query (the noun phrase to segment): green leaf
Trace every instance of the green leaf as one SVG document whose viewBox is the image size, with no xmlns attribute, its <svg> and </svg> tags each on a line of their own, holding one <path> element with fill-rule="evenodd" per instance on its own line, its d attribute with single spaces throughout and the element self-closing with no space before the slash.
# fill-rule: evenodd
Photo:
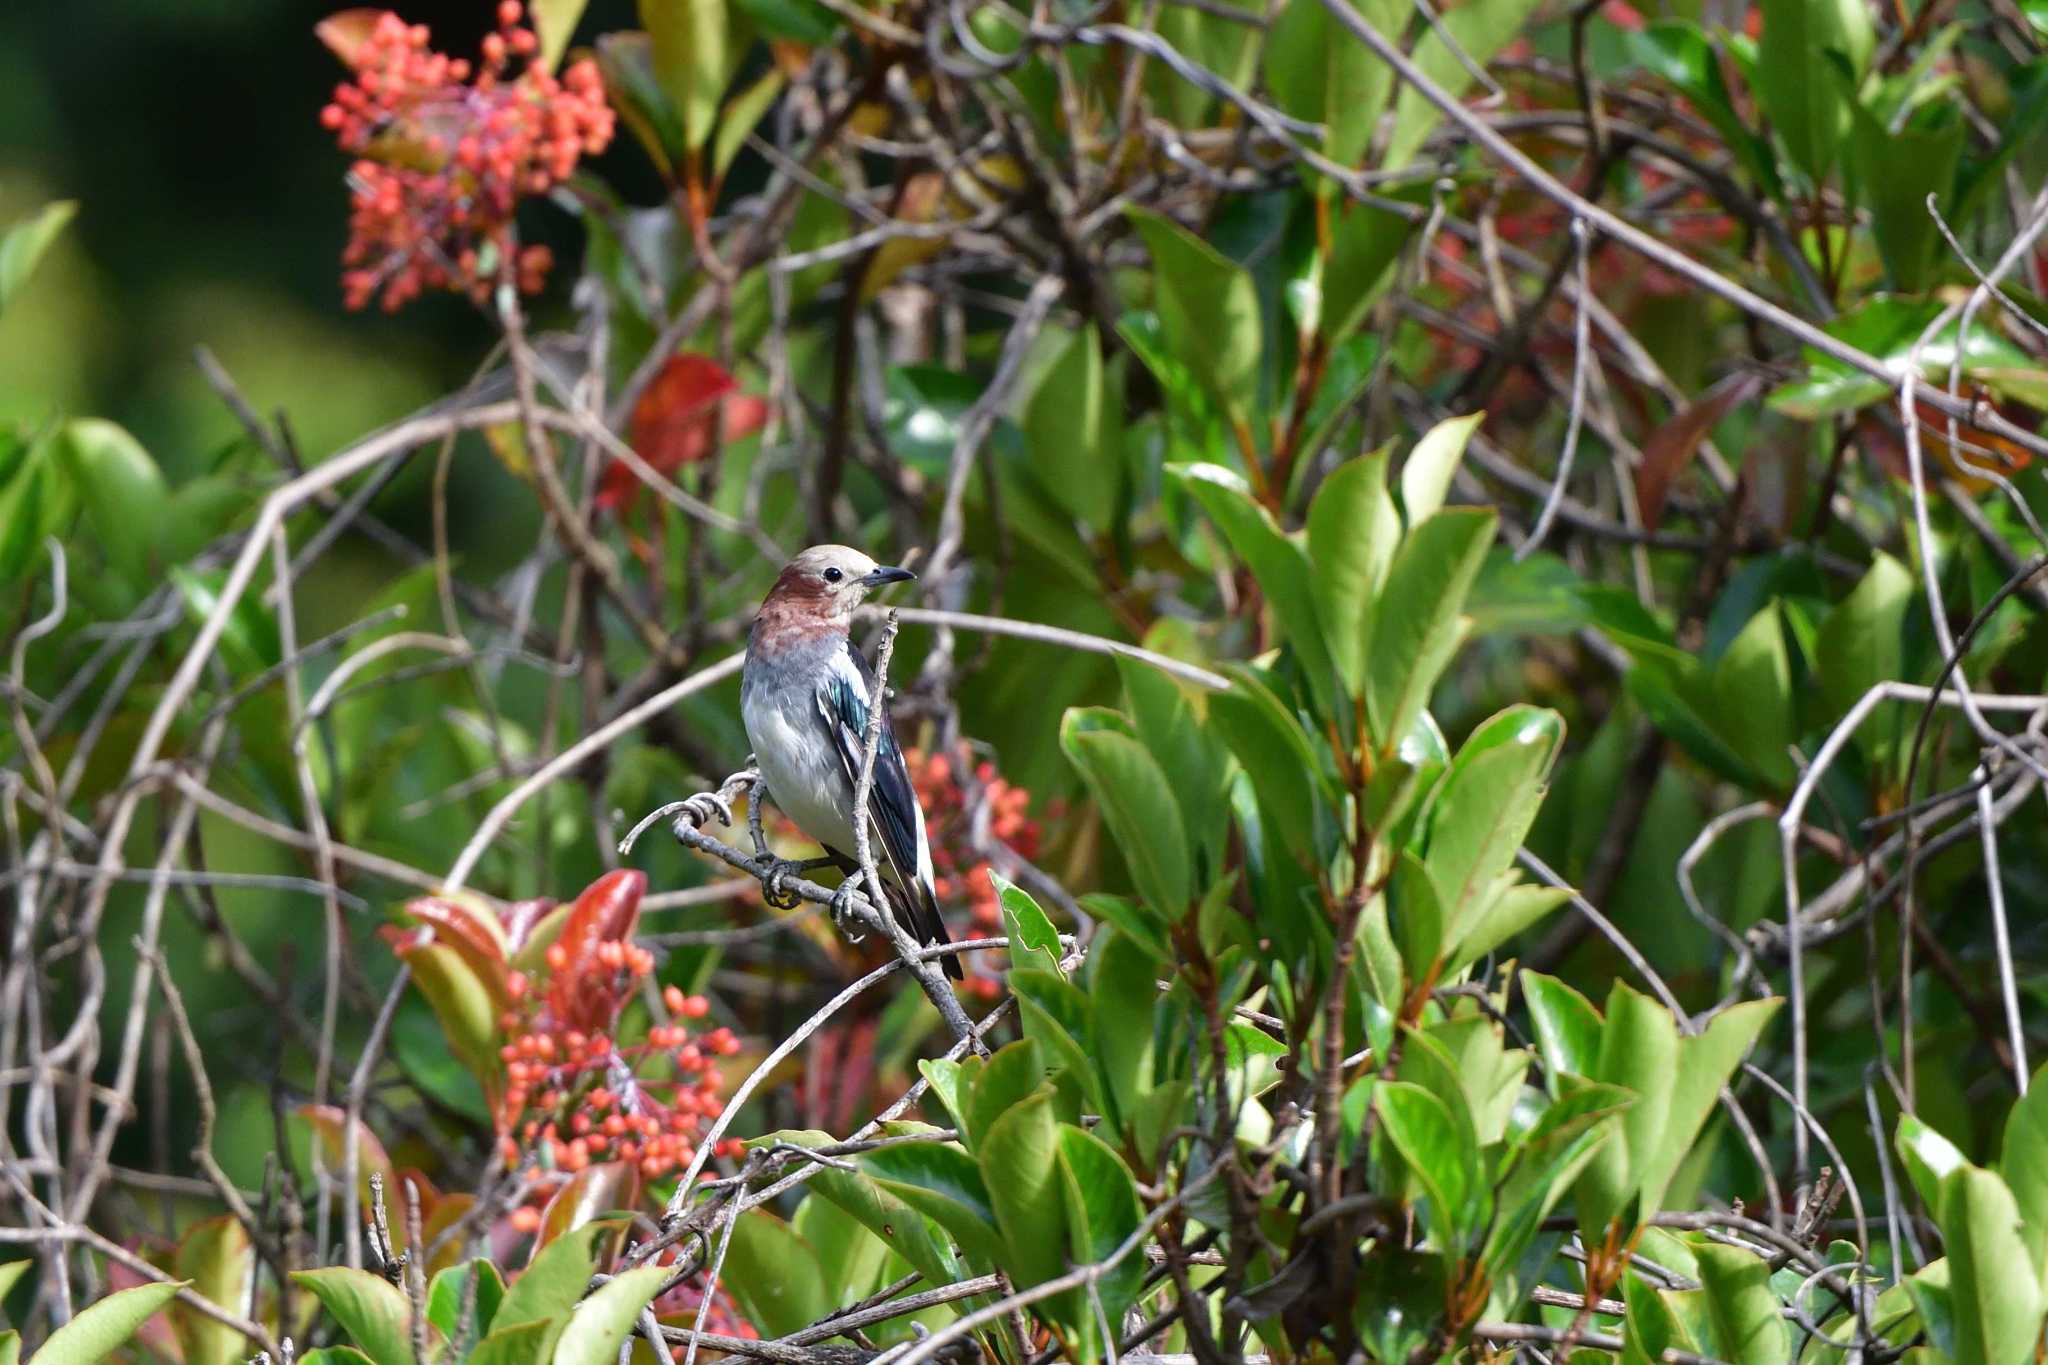
<svg viewBox="0 0 2048 1365">
<path fill-rule="evenodd" d="M 1463 95 L 1473 83 L 1471 66 L 1484 66 L 1522 31 L 1538 0 L 1475 0 L 1440 15 L 1441 35 L 1433 26 L 1416 42 L 1410 59 L 1434 82 L 1454 97 Z M 1404 84 L 1396 99 L 1394 126 L 1381 165 L 1390 171 L 1406 167 L 1442 118 L 1442 113 L 1413 87 Z"/>
<path fill-rule="evenodd" d="M 974 1158 L 957 1146 L 940 1143 L 915 1143 L 880 1149 L 861 1158 L 862 1169 L 884 1191 L 930 1217 L 955 1238 L 964 1252 L 989 1262 L 1002 1261 L 1002 1243 L 988 1189 Z"/>
<path fill-rule="evenodd" d="M 1763 26 L 1758 48 L 1756 86 L 1763 108 L 1795 162 L 1816 185 L 1823 181 L 1849 131 L 1849 94 L 1833 63 L 1846 62 L 1851 88 L 1867 68 L 1875 41 L 1868 12 L 1861 0 L 1762 0 Z"/>
<path fill-rule="evenodd" d="M 1132 1174 L 1116 1151 L 1088 1132 L 1064 1123 L 1059 1130 L 1059 1164 L 1071 1262 L 1076 1265 L 1100 1264 L 1135 1234 L 1144 1217 Z M 1104 1314 L 1113 1330 L 1118 1330 L 1125 1312 L 1135 1300 L 1147 1270 L 1142 1252 L 1133 1250 L 1096 1282 Z"/>
<path fill-rule="evenodd" d="M 1902 1114 L 1896 1132 L 1894 1145 L 1913 1187 L 1929 1210 L 1938 1215 L 1944 1184 L 1948 1176 L 1968 1164 L 1966 1156 L 1948 1140 L 1912 1114 Z"/>
<path fill-rule="evenodd" d="M 1387 915 L 1402 957 L 1404 981 L 1418 984 L 1433 979 L 1444 950 L 1444 907 L 1422 860 L 1410 849 L 1402 849 L 1395 860 L 1387 892 Z"/>
<path fill-rule="evenodd" d="M 1519 977 L 1535 1031 L 1538 1048 L 1548 1070 L 1594 1079 L 1598 1077 L 1599 1057 L 1603 1041 L 1603 1023 L 1595 1007 L 1578 991 L 1555 978 L 1524 970 Z"/>
<path fill-rule="evenodd" d="M 536 64 L 540 69 L 552 72 L 558 69 L 588 0 L 528 0 L 527 8 L 540 43 Z"/>
<path fill-rule="evenodd" d="M 640 18 L 650 38 L 653 71 L 668 99 L 680 113 L 685 145 L 692 153 L 704 147 L 711 134 L 737 54 L 731 51 L 729 20 L 724 0 L 640 0 Z"/>
<path fill-rule="evenodd" d="M 892 1251 L 888 1244 L 838 1203 L 814 1191 L 800 1204 L 790 1225 L 814 1254 L 821 1274 L 824 1301 L 833 1307 L 862 1299 L 879 1286 L 884 1268 L 891 1263 Z"/>
<path fill-rule="evenodd" d="M 18 1332 L 11 1330 L 0 1330 L 0 1365 L 19 1365 L 20 1357 L 20 1336 Z"/>
<path fill-rule="evenodd" d="M 1386 485 L 1387 453 L 1385 449 L 1338 465 L 1317 491 L 1306 522 L 1312 564 L 1311 589 L 1318 616 L 1334 664 L 1350 695 L 1363 696 L 1373 612 L 1400 540 L 1401 523 Z M 1323 0 L 1305 0 L 1320 11 Z"/>
<path fill-rule="evenodd" d="M 1258 679 L 1245 669 L 1232 668 L 1232 690 L 1209 697 L 1208 721 L 1240 764 L 1256 793 L 1262 822 L 1267 823 L 1283 847 L 1306 866 L 1314 863 L 1319 762 L 1301 724 Z"/>
<path fill-rule="evenodd" d="M 1133 208 L 1127 214 L 1151 253 L 1158 314 L 1169 345 L 1188 365 L 1198 383 L 1236 431 L 1248 455 L 1264 341 L 1259 302 L 1251 276 L 1206 243 L 1167 218 L 1148 210 Z"/>
<path fill-rule="evenodd" d="M 1849 163 L 1854 171 L 1859 196 L 1870 210 L 1872 230 L 1894 287 L 1915 294 L 1928 287 L 1941 238 L 1927 203 L 1930 195 L 1946 210 L 1964 143 L 1965 124 L 1956 106 L 1946 102 L 1921 109 L 1894 133 L 1874 111 L 1854 104 Z"/>
<path fill-rule="evenodd" d="M 1050 1091 L 1043 1091 L 1007 1109 L 984 1134 L 977 1153 L 988 1187 L 998 1226 L 1007 1250 L 1002 1262 L 1020 1289 L 1061 1275 L 1066 1269 L 1063 1250 L 1067 1244 L 1058 1166 L 1059 1140 Z"/>
<path fill-rule="evenodd" d="M 812 1245 L 791 1226 L 764 1209 L 756 1208 L 743 1213 L 735 1224 L 727 1253 L 728 1274 L 724 1281 L 740 1301 L 750 1321 L 768 1337 L 786 1336 L 821 1318 L 840 1304 L 827 1292 L 826 1271 Z"/>
<path fill-rule="evenodd" d="M 1422 1182 L 1430 1203 L 1435 1233 L 1448 1253 L 1462 1254 L 1469 1231 L 1483 1226 L 1489 1213 L 1490 1198 L 1481 1174 L 1469 1117 L 1462 1123 L 1443 1100 L 1420 1086 L 1406 1081 L 1381 1081 L 1373 1090 L 1373 1101 L 1388 1136 Z"/>
<path fill-rule="evenodd" d="M 1459 938 L 1455 949 L 1445 956 L 1443 971 L 1453 974 L 1490 953 L 1570 901 L 1570 889 L 1522 883 L 1511 875 L 1498 878 Z"/>
<path fill-rule="evenodd" d="M 616 1222 L 592 1222 L 573 1229 L 550 1241 L 512 1282 L 497 1312 L 494 1324 L 508 1327 L 565 1316 L 581 1298 L 596 1269 L 597 1242 L 615 1230 Z"/>
<path fill-rule="evenodd" d="M 1680 1051 L 1675 1019 L 1662 1004 L 1618 981 L 1610 992 L 1595 1079 L 1627 1088 L 1639 1098 L 1622 1116 L 1622 1142 L 1606 1144 L 1588 1167 L 1578 1187 L 1587 1224 L 1594 1229 L 1604 1228 L 1610 1220 L 1633 1213 L 1634 1197 L 1643 1185 L 1643 1172 L 1654 1165 L 1675 1168 L 1676 1158 L 1667 1159 L 1663 1147 L 1670 1099 L 1677 1080 Z M 1639 1223 L 1655 1211 L 1647 1197 Z"/>
<path fill-rule="evenodd" d="M 766 35 L 785 38 L 810 46 L 820 46 L 832 41 L 843 21 L 817 0 L 736 0 L 737 7 L 752 20 Z"/>
<path fill-rule="evenodd" d="M 1335 714 L 1331 655 L 1321 629 L 1310 561 L 1298 543 L 1280 530 L 1269 513 L 1251 498 L 1238 476 L 1219 465 L 1200 463 L 1178 467 L 1174 472 L 1221 530 L 1235 553 L 1245 562 L 1277 618 L 1285 640 L 1301 664 L 1317 699 L 1331 714 Z"/>
<path fill-rule="evenodd" d="M 148 1319 L 167 1306 L 185 1284 L 181 1282 L 155 1282 L 110 1293 L 50 1334 L 30 1365 L 93 1365 L 122 1348 Z"/>
<path fill-rule="evenodd" d="M 1022 421 L 1033 470 L 1048 493 L 1071 517 L 1099 533 L 1108 529 L 1115 514 L 1124 465 L 1120 445 L 1112 446 L 1109 440 L 1116 404 L 1107 393 L 1100 337 L 1092 325 L 1075 332 L 1055 356 L 1025 406 Z"/>
<path fill-rule="evenodd" d="M 382 1277 L 346 1266 L 292 1272 L 292 1281 L 315 1295 L 353 1341 L 377 1365 L 413 1365 L 410 1335 L 411 1309 L 405 1295 Z"/>
<path fill-rule="evenodd" d="M 1013 968 L 1007 981 L 1017 998 L 1026 1036 L 1037 1041 L 1047 1067 L 1055 1073 L 1065 1072 L 1069 1080 L 1085 1089 L 1091 1110 L 1115 1119 L 1110 1100 L 1101 1088 L 1101 1076 L 1093 1061 L 1093 1028 L 1088 997 L 1073 982 L 1038 969 Z M 977 1138 L 987 1129 L 977 1128 Z"/>
<path fill-rule="evenodd" d="M 1442 507 L 1469 440 L 1486 415 L 1482 411 L 1440 422 L 1423 435 L 1403 465 L 1401 476 L 1402 509 L 1409 525 L 1418 527 Z"/>
<path fill-rule="evenodd" d="M 345 1345 L 336 1345 L 310 1350 L 299 1354 L 295 1359 L 302 1365 L 373 1365 L 369 1357 L 356 1348 Z M 467 1358 L 469 1365 L 475 1365 L 479 1360 L 478 1355 L 473 1354 Z"/>
<path fill-rule="evenodd" d="M 983 1138 L 1003 1114 L 1040 1091 L 1047 1083 L 1047 1068 L 1038 1043 L 1034 1038 L 1026 1037 L 997 1050 L 975 1076 L 971 1094 L 965 1098 L 967 1115 L 962 1125 L 963 1137 L 968 1138 L 967 1146 L 979 1155 Z"/>
<path fill-rule="evenodd" d="M 233 1215 L 223 1215 L 194 1224 L 180 1240 L 173 1272 L 190 1284 L 194 1292 L 223 1309 L 239 1315 L 249 1302 L 255 1273 L 255 1253 L 246 1229 Z M 184 1365 L 231 1365 L 247 1358 L 249 1348 L 241 1332 L 202 1315 L 188 1305 L 178 1304 L 171 1309 L 172 1323 L 183 1354 Z"/>
<path fill-rule="evenodd" d="M 619 1273 L 577 1305 L 564 1327 L 553 1354 L 554 1365 L 614 1365 L 642 1310 L 654 1300 L 671 1269 L 651 1264 Z"/>
<path fill-rule="evenodd" d="M 429 1287 L 427 1306 L 428 1320 L 443 1336 L 452 1340 L 465 1335 L 462 1319 L 465 1301 L 470 1295 L 469 1282 L 475 1281 L 473 1317 L 466 1334 L 468 1339 L 477 1340 L 488 1333 L 506 1293 L 505 1285 L 497 1266 L 488 1259 L 476 1258 L 462 1264 L 447 1267 L 436 1274 Z"/>
<path fill-rule="evenodd" d="M 254 674 L 278 663 L 281 649 L 275 618 L 262 607 L 258 593 L 245 592 L 230 610 L 221 637 L 223 652 L 241 675 Z M 174 565 L 168 571 L 185 604 L 188 617 L 196 624 L 208 620 L 220 602 L 219 594 L 225 580 L 225 571 L 196 572 Z"/>
<path fill-rule="evenodd" d="M 1057 931 L 1033 896 L 993 871 L 991 879 L 997 891 L 1006 934 L 1011 940 L 1009 951 L 1013 964 L 1040 968 L 1058 974 L 1062 952 Z"/>
<path fill-rule="evenodd" d="M 1444 947 L 1454 950 L 1478 924 L 1480 913 L 1492 903 L 1496 879 L 1510 867 L 1535 818 L 1564 735 L 1563 719 L 1554 711 L 1517 704 L 1483 723 L 1462 746 L 1433 803 L 1426 866 L 1442 902 Z"/>
<path fill-rule="evenodd" d="M 670 99 L 657 72 L 654 45 L 648 32 L 622 31 L 602 34 L 595 43 L 607 98 L 623 123 L 635 134 L 664 179 L 674 181 L 676 168 L 685 158 L 687 145 L 681 109 Z"/>
<path fill-rule="evenodd" d="M 93 417 L 78 417 L 57 436 L 57 454 L 68 472 L 107 561 L 133 585 L 145 585 L 159 573 L 154 561 L 170 493 L 147 450 L 119 426 Z"/>
<path fill-rule="evenodd" d="M 0 443 L 15 449 L 14 469 L 0 488 L 0 584 L 13 583 L 43 555 L 45 537 L 60 532 L 77 508 L 77 497 L 62 467 L 52 454 L 56 442 L 46 439 L 23 444 L 0 433 Z"/>
<path fill-rule="evenodd" d="M 2002 1141 L 1999 1173 L 2011 1190 L 2022 1218 L 2021 1234 L 2032 1255 L 2037 1277 L 2048 1278 L 2048 1084 L 2043 1084 L 2048 1068 L 2044 1068 L 2009 1112 Z"/>
<path fill-rule="evenodd" d="M 1735 108 L 1722 73 L 1722 58 L 1699 25 L 1689 19 L 1657 18 L 1626 38 L 1631 55 L 1644 67 L 1677 88 L 1712 127 L 1770 200 L 1781 198 L 1782 190 L 1775 155 L 1768 140 L 1747 124 Z"/>
<path fill-rule="evenodd" d="M 1443 510 L 1410 530 L 1390 570 L 1371 638 L 1367 683 L 1367 699 L 1375 740 L 1387 750 L 1413 726 L 1465 633 L 1459 612 L 1495 532 L 1496 514 L 1490 510 L 1455 508 Z"/>
<path fill-rule="evenodd" d="M 1955 1359 L 1962 1365 L 2015 1365 L 2034 1360 L 2043 1322 L 2043 1295 L 2030 1250 L 2019 1233 L 2020 1213 L 2010 1190 L 1995 1174 L 1967 1164 L 1943 1177 L 1939 1219 L 1949 1264 L 1956 1337 Z"/>
<path fill-rule="evenodd" d="M 771 67 L 756 80 L 726 102 L 720 117 L 712 155 L 712 177 L 722 180 L 752 132 L 772 106 L 788 82 L 779 67 Z M 741 0 L 741 9 L 748 9 L 745 0 Z"/>
<path fill-rule="evenodd" d="M 812 1190 L 848 1214 L 932 1284 L 945 1283 L 964 1275 L 958 1259 L 936 1239 L 925 1216 L 883 1189 L 865 1174 L 824 1168 L 810 1181 Z M 829 1135 L 817 1134 L 819 1142 L 830 1141 Z"/>
<path fill-rule="evenodd" d="M 1710 1354 L 1733 1365 L 1779 1365 L 1790 1358 L 1791 1343 L 1766 1263 L 1745 1249 L 1704 1242 L 1696 1246 L 1699 1272 L 1716 1340 L 1708 1348 Z"/>
<path fill-rule="evenodd" d="M 1325 126 L 1322 154 L 1342 166 L 1361 167 L 1372 133 L 1393 88 L 1393 72 L 1330 15 L 1322 0 L 1289 0 L 1276 18 L 1263 52 L 1266 83 L 1284 112 Z M 1411 10 L 1400 0 L 1362 0 L 1357 7 L 1363 21 L 1398 43 Z"/>
<path fill-rule="evenodd" d="M 1654 1365 L 1665 1360 L 1667 1351 L 1694 1352 L 1696 1346 L 1668 1299 L 1639 1275 L 1630 1272 L 1624 1279 L 1623 1292 L 1626 1308 L 1621 1365 Z"/>
<path fill-rule="evenodd" d="M 37 262 L 75 215 L 78 203 L 69 200 L 50 203 L 31 216 L 9 226 L 0 236 L 0 316 L 4 314 L 25 285 Z"/>
<path fill-rule="evenodd" d="M 567 1309 L 562 1315 L 544 1320 L 528 1322 L 494 1331 L 485 1337 L 469 1355 L 463 1365 L 546 1365 L 550 1357 L 550 1349 L 566 1321 Z"/>
<path fill-rule="evenodd" d="M 1203 878 L 1218 859 L 1226 825 L 1222 816 L 1227 757 L 1204 726 L 1189 686 L 1155 668 L 1133 659 L 1120 657 L 1115 661 L 1136 736 L 1158 763 L 1182 811 L 1190 853 L 1197 859 L 1194 876 Z"/>
<path fill-rule="evenodd" d="M 1775 787 L 1788 790 L 1797 775 L 1790 752 L 1799 735 L 1791 656 L 1785 640 L 1785 619 L 1780 605 L 1775 601 L 1751 618 L 1714 667 L 1712 685 L 1722 733 L 1732 748 Z"/>
<path fill-rule="evenodd" d="M 1104 1087 L 1120 1124 L 1127 1129 L 1141 1099 L 1151 1089 L 1155 1065 L 1155 1005 L 1158 998 L 1156 958 L 1132 936 L 1111 926 L 1097 932 L 1089 952 L 1089 989 L 1095 1024 L 1094 1049 Z"/>
<path fill-rule="evenodd" d="M 1110 730 L 1084 728 L 1086 713 L 1070 708 L 1061 725 L 1061 746 L 1097 801 L 1140 893 L 1159 910 L 1176 917 L 1186 909 L 1190 896 L 1190 868 L 1179 804 L 1155 758 L 1133 738 Z"/>
<path fill-rule="evenodd" d="M 488 1094 L 493 1092 L 502 1066 L 499 1050 L 498 1010 L 485 983 L 454 949 L 438 942 L 410 947 L 404 956 L 414 982 L 430 1004 L 452 1052 L 479 1079 Z"/>
<path fill-rule="evenodd" d="M 1919 351 L 1922 376 L 1945 387 L 1950 366 L 1959 363 L 1963 379 L 1981 384 L 1996 397 L 2010 399 L 2038 408 L 2048 407 L 2048 372 L 1994 327 L 1973 326 L 1959 347 L 1959 320 L 1950 318 Z M 1922 334 L 1944 311 L 1941 299 L 1879 295 L 1828 323 L 1826 330 L 1832 336 L 1886 362 L 1892 372 L 1902 372 Z M 1809 375 L 1773 391 L 1768 405 L 1784 414 L 1810 422 L 1894 398 L 1895 384 L 1806 347 L 1803 352 Z"/>
<path fill-rule="evenodd" d="M 1776 998 L 1743 1002 L 1717 1012 L 1702 1033 L 1681 1040 L 1679 1065 L 1669 1088 L 1657 1152 L 1634 1154 L 1642 1202 L 1639 1220 L 1645 1221 L 1662 1208 L 1663 1195 L 1700 1134 L 1721 1093 L 1782 1003 Z M 1629 1081 L 1616 1077 L 1604 1077 L 1635 1088 Z M 1670 1017 L 1661 1005 L 1654 1008 Z"/>
<path fill-rule="evenodd" d="M 1821 691 L 1833 716 L 1843 715 L 1878 682 L 1904 679 L 1903 627 L 1917 586 L 1913 573 L 1894 557 L 1879 551 L 1873 556 L 1871 566 L 1847 597 L 1834 607 L 1821 624 L 1815 648 Z"/>
</svg>

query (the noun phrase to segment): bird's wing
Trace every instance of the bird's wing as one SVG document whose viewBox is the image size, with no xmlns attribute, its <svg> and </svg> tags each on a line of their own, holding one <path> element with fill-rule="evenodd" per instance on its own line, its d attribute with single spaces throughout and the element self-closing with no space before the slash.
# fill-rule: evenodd
<svg viewBox="0 0 2048 1365">
<path fill-rule="evenodd" d="M 919 887 L 931 895 L 933 878 L 922 812 L 911 783 L 900 748 L 885 712 L 875 759 L 868 812 L 880 836 L 878 853 L 906 887 Z M 818 702 L 851 786 L 857 786 L 869 715 L 868 697 L 873 686 L 873 674 L 865 659 L 849 643 L 836 654 L 818 691 Z"/>
<path fill-rule="evenodd" d="M 937 906 L 934 876 L 922 811 L 909 778 L 903 756 L 885 711 L 882 718 L 868 809 L 871 823 L 879 835 L 880 855 L 893 877 L 884 877 L 884 891 L 899 922 L 922 944 L 939 944 L 950 940 Z M 835 655 L 816 698 L 851 787 L 857 788 L 869 714 L 868 700 L 875 678 L 865 659 L 848 643 Z M 957 957 L 943 958 L 945 974 L 958 980 L 964 973 Z"/>
</svg>

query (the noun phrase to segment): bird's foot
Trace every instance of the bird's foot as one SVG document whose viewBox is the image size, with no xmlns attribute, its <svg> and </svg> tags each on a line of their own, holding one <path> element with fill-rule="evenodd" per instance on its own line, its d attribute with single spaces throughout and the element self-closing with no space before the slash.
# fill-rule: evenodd
<svg viewBox="0 0 2048 1365">
<path fill-rule="evenodd" d="M 802 902 L 802 897 L 785 885 L 791 876 L 803 876 L 821 867 L 831 865 L 831 859 L 787 860 L 765 851 L 753 860 L 763 883 L 764 901 L 772 908 L 785 911 L 796 909 Z"/>
<path fill-rule="evenodd" d="M 851 943 L 860 943 L 865 937 L 852 913 L 852 903 L 857 890 L 857 883 L 860 879 L 858 873 L 845 878 L 833 893 L 828 905 L 828 909 L 835 924 Z"/>
<path fill-rule="evenodd" d="M 703 829 L 715 816 L 726 828 L 733 824 L 733 813 L 729 802 L 720 792 L 702 792 L 685 799 L 672 824 L 678 829 L 686 823 L 694 829 Z"/>
</svg>

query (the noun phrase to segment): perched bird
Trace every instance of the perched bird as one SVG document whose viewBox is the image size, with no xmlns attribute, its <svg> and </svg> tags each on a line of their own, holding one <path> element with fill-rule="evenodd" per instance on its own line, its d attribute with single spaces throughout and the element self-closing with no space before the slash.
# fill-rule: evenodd
<svg viewBox="0 0 2048 1365">
<path fill-rule="evenodd" d="M 859 870 L 852 817 L 874 683 L 874 671 L 848 638 L 851 615 L 872 589 L 915 577 L 902 567 L 882 566 L 852 547 L 824 545 L 806 549 L 786 566 L 765 598 L 751 628 L 741 688 L 743 722 L 769 796 L 802 831 L 825 848 L 826 858 L 774 868 L 769 890 L 788 872 L 834 865 L 848 878 L 833 908 L 838 915 Z M 924 945 L 950 941 L 937 906 L 924 818 L 885 709 L 882 717 L 869 803 L 870 835 L 885 896 L 899 925 Z M 947 956 L 943 968 L 956 979 L 963 975 L 956 957 Z"/>
</svg>

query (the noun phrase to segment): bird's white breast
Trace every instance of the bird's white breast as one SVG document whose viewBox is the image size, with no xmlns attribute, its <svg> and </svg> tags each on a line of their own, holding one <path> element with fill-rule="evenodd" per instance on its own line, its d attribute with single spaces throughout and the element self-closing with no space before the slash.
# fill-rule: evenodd
<svg viewBox="0 0 2048 1365">
<path fill-rule="evenodd" d="M 836 751 L 824 734 L 809 689 L 746 687 L 742 693 L 742 719 L 772 800 L 806 835 L 851 857 L 855 850 L 850 820 L 851 792 Z M 809 713 L 796 709 L 808 705 Z"/>
</svg>

